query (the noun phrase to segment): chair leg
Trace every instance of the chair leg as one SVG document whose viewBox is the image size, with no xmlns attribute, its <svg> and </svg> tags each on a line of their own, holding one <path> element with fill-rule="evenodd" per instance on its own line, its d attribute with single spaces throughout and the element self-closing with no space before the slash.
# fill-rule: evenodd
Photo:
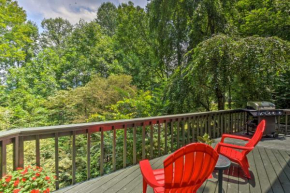
<svg viewBox="0 0 290 193">
<path fill-rule="evenodd" d="M 247 161 L 248 160 L 245 160 L 241 163 L 240 164 L 242 169 L 245 175 L 245 177 L 248 177 L 246 178 L 251 179 L 251 176 L 249 170 L 249 165 Z"/>
<path fill-rule="evenodd" d="M 147 189 L 147 183 L 143 177 L 143 193 L 146 193 Z"/>
</svg>

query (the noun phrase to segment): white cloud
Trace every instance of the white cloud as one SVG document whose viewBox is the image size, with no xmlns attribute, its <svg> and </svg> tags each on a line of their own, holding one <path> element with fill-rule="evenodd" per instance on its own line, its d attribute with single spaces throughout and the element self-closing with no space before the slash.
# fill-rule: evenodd
<svg viewBox="0 0 290 193">
<path fill-rule="evenodd" d="M 122 3 L 127 3 L 129 0 L 17 0 L 20 6 L 26 10 L 27 14 L 29 20 L 35 21 L 39 27 L 41 22 L 45 18 L 52 18 L 61 17 L 68 20 L 73 24 L 77 23 L 80 19 L 84 19 L 86 21 L 90 21 L 96 18 L 97 8 L 104 2 L 109 1 L 115 4 L 116 6 Z M 147 0 L 132 0 L 133 4 L 145 7 L 147 3 Z"/>
</svg>

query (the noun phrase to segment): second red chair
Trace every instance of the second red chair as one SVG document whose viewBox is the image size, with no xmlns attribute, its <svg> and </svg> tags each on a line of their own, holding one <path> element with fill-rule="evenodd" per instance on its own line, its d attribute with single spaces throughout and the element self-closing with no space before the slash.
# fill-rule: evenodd
<svg viewBox="0 0 290 193">
<path fill-rule="evenodd" d="M 245 176 L 250 179 L 251 177 L 249 170 L 249 165 L 248 160 L 246 155 L 252 150 L 254 149 L 254 148 L 261 139 L 263 135 L 265 128 L 265 120 L 262 120 L 257 127 L 255 133 L 251 139 L 244 137 L 233 135 L 226 134 L 222 135 L 221 143 L 220 141 L 215 148 L 218 153 L 223 155 L 229 158 L 230 160 L 239 164 L 244 172 Z M 232 144 L 224 143 L 224 138 L 230 138 L 247 141 L 249 142 L 242 146 Z"/>
</svg>

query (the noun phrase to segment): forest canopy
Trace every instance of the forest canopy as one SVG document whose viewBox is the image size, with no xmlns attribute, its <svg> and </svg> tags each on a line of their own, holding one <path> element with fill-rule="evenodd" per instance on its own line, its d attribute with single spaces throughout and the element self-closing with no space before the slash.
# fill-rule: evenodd
<svg viewBox="0 0 290 193">
<path fill-rule="evenodd" d="M 290 2 L 286 0 L 205 0 L 201 1 L 187 0 L 150 1 L 145 8 L 135 6 L 132 2 L 124 3 L 117 6 L 110 2 L 104 3 L 100 6 L 94 20 L 89 22 L 81 20 L 76 24 L 72 24 L 64 18 L 45 18 L 41 24 L 43 30 L 41 34 L 35 22 L 27 20 L 26 12 L 13 0 L 0 0 L 0 74 L 1 78 L 0 93 L 0 129 L 4 130 L 19 127 L 26 127 L 65 124 L 151 116 L 177 113 L 229 109 L 245 107 L 247 100 L 266 100 L 274 102 L 280 108 L 290 108 L 290 31 Z"/>
</svg>

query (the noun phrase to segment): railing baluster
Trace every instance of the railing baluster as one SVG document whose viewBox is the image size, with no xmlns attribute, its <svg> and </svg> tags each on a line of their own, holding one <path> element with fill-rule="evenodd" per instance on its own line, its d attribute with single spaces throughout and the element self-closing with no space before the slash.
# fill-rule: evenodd
<svg viewBox="0 0 290 193">
<path fill-rule="evenodd" d="M 286 113 L 285 117 L 286 115 L 285 120 L 285 136 L 289 135 L 288 134 L 288 130 L 287 132 L 288 127 L 287 129 L 288 125 L 288 115 Z"/>
<path fill-rule="evenodd" d="M 217 129 L 216 125 L 217 121 L 216 118 L 217 118 L 216 114 L 213 114 L 213 120 L 212 133 L 213 138 L 216 138 L 217 133 L 216 129 Z"/>
<path fill-rule="evenodd" d="M 224 126 L 224 114 L 223 113 L 219 114 L 221 115 L 221 120 L 220 129 L 221 131 L 220 136 L 222 136 L 224 132 L 225 127 Z"/>
<path fill-rule="evenodd" d="M 230 113 L 230 132 L 232 135 L 233 131 L 233 113 Z"/>
<path fill-rule="evenodd" d="M 18 136 L 14 138 L 13 143 L 13 170 L 16 170 L 18 166 L 18 162 L 19 156 L 18 157 L 19 149 L 19 138 Z"/>
<path fill-rule="evenodd" d="M 178 150 L 180 146 L 179 145 L 179 132 L 180 122 L 179 118 L 178 118 L 176 130 L 177 130 L 177 148 Z"/>
<path fill-rule="evenodd" d="M 190 118 L 186 118 L 187 128 L 187 144 L 191 143 L 190 142 L 190 138 L 191 124 Z"/>
<path fill-rule="evenodd" d="M 72 184 L 75 184 L 76 180 L 76 133 L 77 132 L 73 131 L 72 146 Z"/>
<path fill-rule="evenodd" d="M 220 132 L 221 125 L 221 121 L 220 117 L 221 119 L 221 114 L 219 114 L 221 113 L 217 114 L 217 129 L 216 127 L 217 131 L 217 137 L 220 137 L 220 134 L 221 130 Z"/>
<path fill-rule="evenodd" d="M 127 164 L 126 165 L 127 161 L 126 157 L 127 151 L 127 125 L 124 125 L 123 129 L 124 128 L 123 132 L 124 130 L 123 145 L 123 168 L 125 168 Z"/>
<path fill-rule="evenodd" d="M 184 118 L 181 122 L 182 132 L 182 146 L 185 146 L 185 122 Z"/>
<path fill-rule="evenodd" d="M 158 156 L 161 156 L 161 150 L 160 146 L 161 142 L 161 126 L 159 120 L 158 122 Z"/>
<path fill-rule="evenodd" d="M 104 133 L 103 128 L 100 128 L 101 132 L 101 142 L 100 147 L 101 145 L 100 149 L 101 147 L 100 162 L 100 175 L 103 175 L 104 171 L 103 165 L 104 157 Z"/>
<path fill-rule="evenodd" d="M 207 115 L 206 130 L 210 137 L 214 136 L 213 135 L 211 121 L 212 123 L 212 115 L 210 114 L 208 115 Z"/>
<path fill-rule="evenodd" d="M 55 133 L 55 167 L 56 179 L 55 183 L 56 189 L 57 191 L 59 188 L 59 156 L 58 152 L 59 150 L 58 137 L 58 133 Z"/>
<path fill-rule="evenodd" d="M 143 123 L 142 128 L 142 159 L 145 159 L 145 123 Z"/>
<path fill-rule="evenodd" d="M 239 131 L 242 131 L 242 128 L 241 130 L 242 126 L 242 113 L 238 113 L 239 121 Z"/>
<path fill-rule="evenodd" d="M 35 139 L 36 145 L 36 165 L 40 167 L 40 142 L 39 135 L 36 135 L 36 141 Z"/>
<path fill-rule="evenodd" d="M 6 140 L 3 140 L 1 143 L 1 169 L 0 167 L 1 171 L 0 171 L 2 178 L 5 174 L 6 175 L 7 162 L 6 161 L 7 154 L 6 149 Z"/>
<path fill-rule="evenodd" d="M 278 131 L 280 131 L 280 120 L 281 116 L 278 116 Z"/>
<path fill-rule="evenodd" d="M 173 120 L 170 120 L 170 124 L 171 138 L 171 152 L 173 152 L 173 141 L 174 143 L 173 136 Z"/>
<path fill-rule="evenodd" d="M 195 142 L 195 129 L 196 117 L 193 117 L 191 121 L 192 128 L 191 126 L 192 132 L 192 142 Z"/>
<path fill-rule="evenodd" d="M 150 124 L 150 159 L 154 158 L 153 157 L 153 126 L 152 122 L 148 123 Z"/>
<path fill-rule="evenodd" d="M 164 122 L 165 130 L 165 154 L 169 153 L 168 152 L 167 147 L 168 149 L 167 144 L 167 121 Z"/>
<path fill-rule="evenodd" d="M 137 160 L 136 162 L 136 140 L 137 142 L 136 135 L 136 127 L 134 124 L 133 133 L 133 164 L 136 164 Z"/>
<path fill-rule="evenodd" d="M 90 178 L 90 172 L 91 174 L 90 168 L 90 161 L 91 163 L 90 158 L 91 151 L 90 153 L 91 145 L 91 135 L 89 130 L 88 129 L 86 130 L 87 136 L 87 180 L 91 179 Z"/>
<path fill-rule="evenodd" d="M 113 127 L 115 126 L 112 127 L 113 131 L 113 140 L 112 138 L 113 142 L 113 159 L 112 157 L 113 161 L 113 171 L 116 171 L 116 129 Z"/>
<path fill-rule="evenodd" d="M 19 146 L 18 151 L 19 149 L 18 156 L 18 160 L 19 158 L 18 163 L 18 167 L 22 167 L 23 169 L 24 165 L 24 141 L 23 137 L 19 137 Z"/>
<path fill-rule="evenodd" d="M 200 121 L 200 117 L 197 116 L 196 119 L 196 127 L 197 125 L 196 134 L 198 136 L 200 136 L 200 126 L 199 128 Z"/>
</svg>

